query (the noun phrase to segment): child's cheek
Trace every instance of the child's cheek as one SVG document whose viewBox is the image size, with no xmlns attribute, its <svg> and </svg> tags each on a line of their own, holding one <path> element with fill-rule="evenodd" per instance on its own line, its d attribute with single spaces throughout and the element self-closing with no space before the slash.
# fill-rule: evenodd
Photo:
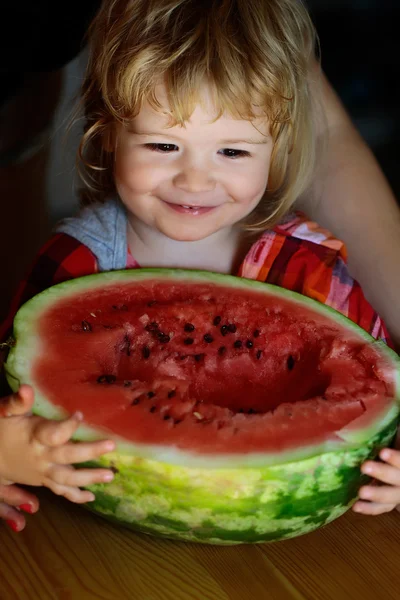
<svg viewBox="0 0 400 600">
<path fill-rule="evenodd" d="M 255 165 L 252 169 L 244 170 L 236 169 L 236 172 L 232 172 L 229 177 L 225 177 L 225 187 L 229 195 L 241 204 L 249 209 L 254 209 L 258 204 L 263 196 L 267 186 L 268 180 L 268 168 L 263 165 Z"/>
<path fill-rule="evenodd" d="M 163 169 L 157 168 L 147 163 L 134 162 L 128 161 L 120 161 L 115 168 L 115 178 L 117 185 L 121 185 L 132 193 L 145 195 L 153 193 L 165 179 L 167 173 L 163 173 Z"/>
</svg>

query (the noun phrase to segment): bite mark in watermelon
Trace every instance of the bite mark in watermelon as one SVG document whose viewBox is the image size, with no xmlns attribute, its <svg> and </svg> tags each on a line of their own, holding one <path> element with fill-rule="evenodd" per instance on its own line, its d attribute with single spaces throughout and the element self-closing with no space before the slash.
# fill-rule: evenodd
<svg viewBox="0 0 400 600">
<path fill-rule="evenodd" d="M 400 362 L 396 354 L 338 313 L 313 300 L 264 283 L 203 272 L 175 270 L 143 269 L 99 274 L 60 284 L 36 296 L 20 309 L 13 324 L 16 343 L 7 360 L 8 380 L 15 390 L 20 383 L 30 383 L 36 390 L 35 413 L 58 419 L 79 409 L 84 415 L 84 424 L 77 432 L 76 439 L 115 438 L 118 449 L 95 463 L 115 469 L 116 479 L 110 484 L 91 486 L 97 497 L 90 509 L 141 531 L 179 539 L 215 543 L 263 542 L 304 534 L 340 516 L 351 506 L 364 479 L 359 465 L 393 440 L 398 422 Z"/>
</svg>

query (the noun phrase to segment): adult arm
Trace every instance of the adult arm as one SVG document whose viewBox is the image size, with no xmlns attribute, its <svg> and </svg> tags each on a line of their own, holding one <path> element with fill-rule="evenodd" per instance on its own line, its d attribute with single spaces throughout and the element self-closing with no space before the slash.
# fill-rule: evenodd
<svg viewBox="0 0 400 600">
<path fill-rule="evenodd" d="M 312 94 L 316 104 L 316 136 L 321 146 L 315 178 L 309 190 L 299 199 L 297 207 L 345 242 L 348 250 L 349 268 L 354 278 L 359 281 L 368 300 L 385 321 L 397 346 L 400 346 L 400 317 L 398 311 L 400 292 L 400 211 L 393 193 L 375 157 L 356 129 L 340 100 L 320 68 L 315 64 L 310 77 Z"/>
</svg>

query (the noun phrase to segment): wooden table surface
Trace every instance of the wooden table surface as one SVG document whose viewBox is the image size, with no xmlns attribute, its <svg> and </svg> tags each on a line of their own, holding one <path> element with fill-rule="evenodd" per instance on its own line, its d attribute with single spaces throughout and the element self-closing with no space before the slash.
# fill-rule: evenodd
<svg viewBox="0 0 400 600">
<path fill-rule="evenodd" d="M 28 519 L 28 525 L 22 533 L 15 534 L 0 524 L 0 600 L 7 600 L 121 600 L 387 600 L 400 600 L 400 514 L 396 512 L 379 517 L 363 517 L 350 512 L 325 528 L 299 538 L 271 544 L 223 547 L 173 542 L 135 533 L 112 525 L 93 514 L 45 491 L 40 491 L 41 511 Z"/>
</svg>

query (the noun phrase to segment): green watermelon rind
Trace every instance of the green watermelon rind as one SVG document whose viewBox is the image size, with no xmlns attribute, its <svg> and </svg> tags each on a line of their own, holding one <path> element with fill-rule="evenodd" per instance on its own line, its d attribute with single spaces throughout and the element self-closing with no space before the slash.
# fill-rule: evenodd
<svg viewBox="0 0 400 600">
<path fill-rule="evenodd" d="M 397 417 L 363 447 L 340 452 L 332 452 L 282 465 L 269 465 L 257 468 L 242 469 L 238 468 L 214 469 L 178 466 L 133 456 L 123 456 L 115 452 L 85 466 L 110 467 L 117 471 L 113 483 L 90 486 L 97 499 L 86 507 L 105 518 L 145 533 L 179 540 L 220 544 L 261 543 L 303 535 L 329 523 L 344 514 L 356 500 L 359 488 L 369 480 L 361 474 L 360 465 L 367 459 L 376 457 L 380 449 L 392 443 L 397 427 Z"/>
</svg>

